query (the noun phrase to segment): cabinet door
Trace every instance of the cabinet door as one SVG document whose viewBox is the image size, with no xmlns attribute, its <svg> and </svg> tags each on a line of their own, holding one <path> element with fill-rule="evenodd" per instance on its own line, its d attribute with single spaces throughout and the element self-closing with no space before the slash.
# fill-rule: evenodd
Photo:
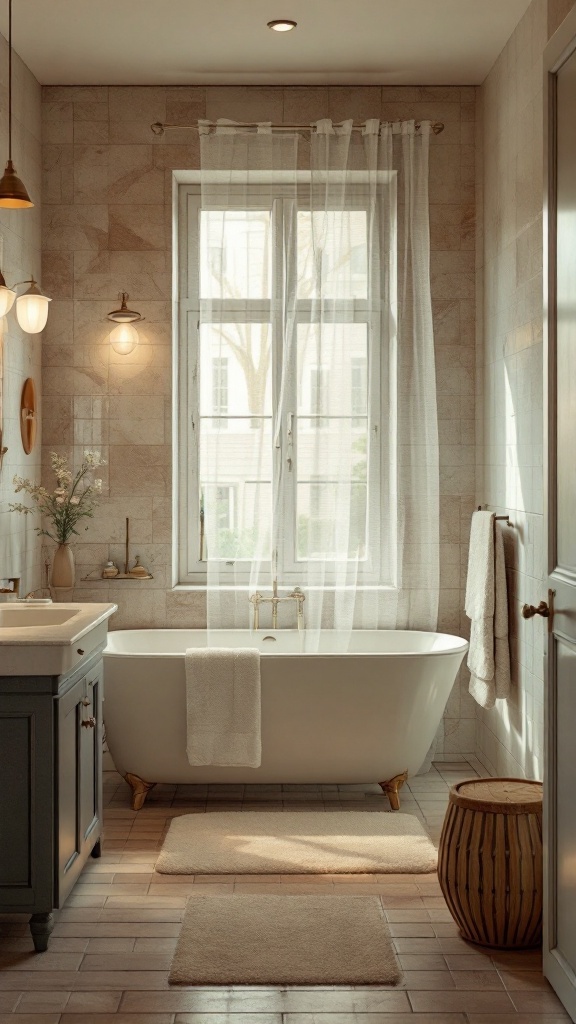
<svg viewBox="0 0 576 1024">
<path fill-rule="evenodd" d="M 60 907 L 74 884 L 100 832 L 101 806 L 102 660 L 95 667 L 79 680 L 58 701 L 58 827 L 59 845 L 58 868 L 58 903 Z"/>
<path fill-rule="evenodd" d="M 51 695 L 7 694 L 0 697 L 0 912 L 47 912 L 53 907 L 53 868 L 52 864 L 54 801 L 53 786 L 53 709 Z"/>
<path fill-rule="evenodd" d="M 94 669 L 87 674 L 80 729 L 80 819 L 81 841 L 91 849 L 95 836 L 99 835 L 102 813 L 102 704 L 103 664 L 101 660 Z"/>
</svg>

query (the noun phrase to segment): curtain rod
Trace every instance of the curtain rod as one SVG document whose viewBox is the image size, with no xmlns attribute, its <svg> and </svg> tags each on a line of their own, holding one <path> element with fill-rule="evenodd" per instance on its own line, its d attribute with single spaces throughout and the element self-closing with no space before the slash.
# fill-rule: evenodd
<svg viewBox="0 0 576 1024">
<path fill-rule="evenodd" d="M 163 135 L 165 131 L 181 129 L 186 129 L 199 131 L 199 125 L 182 125 L 157 122 L 151 124 L 151 131 L 158 136 Z M 270 124 L 271 128 L 278 131 L 313 131 L 315 127 L 311 125 L 285 124 Z M 444 129 L 444 123 L 440 122 L 434 122 L 431 127 L 435 135 L 439 135 Z M 251 122 L 243 123 L 239 122 L 229 127 L 257 128 L 259 123 Z M 203 121 L 203 127 L 214 128 L 218 127 L 218 123 Z M 352 125 L 352 130 L 357 131 L 361 131 L 365 126 L 362 124 Z M 421 129 L 421 125 L 418 121 L 415 125 L 416 130 Z M 402 122 L 391 122 L 394 124 L 398 124 Z"/>
</svg>

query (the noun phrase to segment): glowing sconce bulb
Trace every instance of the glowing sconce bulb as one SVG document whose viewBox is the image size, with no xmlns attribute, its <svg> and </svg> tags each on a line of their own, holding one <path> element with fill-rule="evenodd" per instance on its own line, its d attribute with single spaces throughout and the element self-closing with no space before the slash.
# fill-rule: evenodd
<svg viewBox="0 0 576 1024">
<path fill-rule="evenodd" d="M 41 293 L 36 282 L 32 279 L 29 283 L 30 287 L 27 291 L 16 299 L 16 315 L 19 325 L 26 333 L 35 334 L 40 333 L 46 325 L 48 314 L 48 305 L 51 299 Z"/>
<path fill-rule="evenodd" d="M 127 355 L 134 351 L 139 341 L 139 335 L 133 324 L 143 320 L 141 314 L 127 308 L 128 293 L 121 293 L 121 306 L 107 315 L 107 318 L 118 325 L 110 333 L 110 345 L 118 354 Z"/>
<path fill-rule="evenodd" d="M 6 283 L 0 284 L 0 318 L 4 317 L 9 312 L 13 305 L 16 298 L 16 292 L 8 287 L 7 288 Z"/>
<path fill-rule="evenodd" d="M 110 343 L 114 351 L 122 355 L 128 355 L 135 349 L 139 341 L 139 336 L 137 330 L 133 327 L 131 323 L 123 323 L 114 328 L 110 335 Z"/>
</svg>

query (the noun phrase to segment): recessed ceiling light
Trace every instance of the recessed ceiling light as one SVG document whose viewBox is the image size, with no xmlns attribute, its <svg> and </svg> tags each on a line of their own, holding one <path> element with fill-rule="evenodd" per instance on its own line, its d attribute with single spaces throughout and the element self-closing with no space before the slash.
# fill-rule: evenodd
<svg viewBox="0 0 576 1024">
<path fill-rule="evenodd" d="M 271 30 L 278 32 L 288 32 L 297 27 L 297 23 L 295 21 L 286 19 L 279 19 L 268 22 L 267 25 Z"/>
</svg>

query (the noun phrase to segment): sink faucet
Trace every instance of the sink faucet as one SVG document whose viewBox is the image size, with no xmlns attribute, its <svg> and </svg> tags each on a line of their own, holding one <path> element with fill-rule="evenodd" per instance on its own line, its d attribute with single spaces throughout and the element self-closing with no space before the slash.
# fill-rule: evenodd
<svg viewBox="0 0 576 1024">
<path fill-rule="evenodd" d="M 272 629 L 278 628 L 278 605 L 283 602 L 290 601 L 297 601 L 297 626 L 298 630 L 304 629 L 303 603 L 305 600 L 305 596 L 300 587 L 294 587 L 293 591 L 284 597 L 278 597 L 278 584 L 277 579 L 273 579 L 273 588 L 271 596 L 267 596 L 257 591 L 249 596 L 249 601 L 253 606 L 253 630 L 259 629 L 259 608 L 261 604 L 271 603 L 272 607 Z"/>
</svg>

